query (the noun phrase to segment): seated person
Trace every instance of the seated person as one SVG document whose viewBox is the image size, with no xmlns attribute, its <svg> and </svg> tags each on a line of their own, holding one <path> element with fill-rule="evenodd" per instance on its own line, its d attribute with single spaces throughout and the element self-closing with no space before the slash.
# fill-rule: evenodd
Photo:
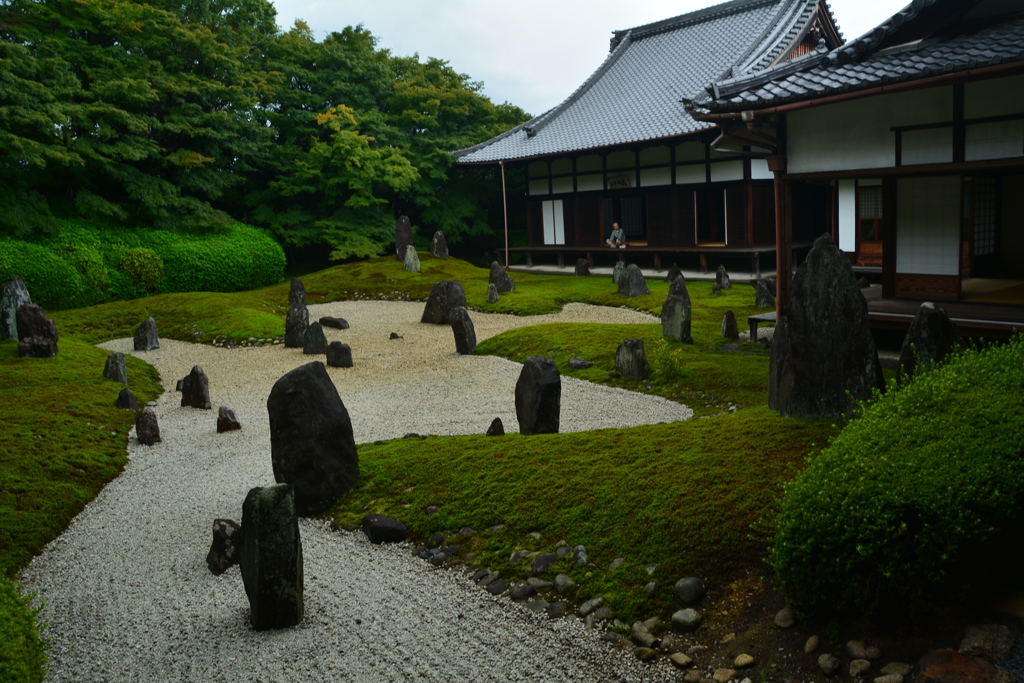
<svg viewBox="0 0 1024 683">
<path fill-rule="evenodd" d="M 613 229 L 610 236 L 605 242 L 612 248 L 623 248 L 626 246 L 625 241 L 625 235 L 624 230 L 620 227 L 618 222 L 613 222 Z"/>
</svg>

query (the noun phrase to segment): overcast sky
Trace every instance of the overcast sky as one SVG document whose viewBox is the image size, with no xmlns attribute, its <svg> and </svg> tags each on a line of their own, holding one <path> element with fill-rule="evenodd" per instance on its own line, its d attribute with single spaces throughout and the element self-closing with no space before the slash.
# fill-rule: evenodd
<svg viewBox="0 0 1024 683">
<path fill-rule="evenodd" d="M 716 4 L 715 0 L 550 0 L 542 2 L 516 3 L 506 0 L 272 0 L 278 12 L 278 25 L 287 31 L 298 18 L 304 20 L 319 39 L 348 25 L 361 24 L 378 38 L 378 46 L 400 56 L 434 57 L 447 61 L 454 69 L 484 83 L 484 94 L 496 103 L 509 101 L 535 116 L 560 103 L 592 74 L 606 57 L 612 32 L 676 16 Z M 857 38 L 903 7 L 908 0 L 831 0 L 829 4 L 846 40 Z"/>
</svg>

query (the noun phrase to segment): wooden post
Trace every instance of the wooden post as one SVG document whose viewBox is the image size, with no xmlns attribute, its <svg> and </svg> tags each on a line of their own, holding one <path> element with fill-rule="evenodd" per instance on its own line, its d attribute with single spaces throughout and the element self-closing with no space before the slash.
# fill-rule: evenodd
<svg viewBox="0 0 1024 683">
<path fill-rule="evenodd" d="M 792 265 L 792 227 L 789 208 L 790 194 L 789 181 L 784 179 L 786 165 L 784 156 L 767 157 L 769 166 L 775 177 L 774 184 L 776 231 L 776 317 L 780 320 L 784 304 L 788 303 Z"/>
<path fill-rule="evenodd" d="M 500 166 L 502 182 L 503 205 L 504 227 L 505 255 L 505 270 L 507 271 L 509 267 L 509 245 L 508 224 L 507 201 L 504 162 L 503 160 L 499 162 Z"/>
</svg>

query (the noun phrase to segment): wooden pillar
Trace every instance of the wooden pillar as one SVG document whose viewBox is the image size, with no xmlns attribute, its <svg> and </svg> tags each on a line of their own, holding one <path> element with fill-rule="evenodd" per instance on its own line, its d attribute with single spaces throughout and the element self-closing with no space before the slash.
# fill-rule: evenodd
<svg viewBox="0 0 1024 683">
<path fill-rule="evenodd" d="M 897 233 L 897 179 L 890 176 L 883 179 L 883 212 L 881 224 L 882 232 L 882 297 L 887 298 L 894 298 L 896 291 L 896 255 Z"/>
<path fill-rule="evenodd" d="M 791 199 L 790 181 L 784 178 L 786 167 L 785 158 L 781 156 L 768 157 L 769 168 L 775 176 L 774 185 L 776 235 L 776 311 L 777 319 L 782 313 L 783 306 L 788 303 L 792 273 L 792 227 L 790 203 Z"/>
</svg>

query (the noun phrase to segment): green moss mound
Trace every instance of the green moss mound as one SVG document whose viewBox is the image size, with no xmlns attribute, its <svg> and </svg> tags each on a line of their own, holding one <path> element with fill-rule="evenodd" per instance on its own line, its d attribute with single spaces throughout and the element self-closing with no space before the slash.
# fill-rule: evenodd
<svg viewBox="0 0 1024 683">
<path fill-rule="evenodd" d="M 38 610 L 31 608 L 29 604 L 30 598 L 22 598 L 19 593 L 16 584 L 0 575 L 0 680 L 9 683 L 36 683 L 44 680 L 46 669 L 46 641 L 39 637 L 39 627 L 36 617 Z"/>
<path fill-rule="evenodd" d="M 864 407 L 787 491 L 779 518 L 772 558 L 785 591 L 793 604 L 809 611 L 834 610 L 850 613 L 906 608 L 920 612 L 932 600 L 951 593 L 968 593 L 986 584 L 1012 563 L 1024 519 L 1024 339 L 1018 336 L 1009 343 L 981 350 L 973 349 Z"/>
</svg>

